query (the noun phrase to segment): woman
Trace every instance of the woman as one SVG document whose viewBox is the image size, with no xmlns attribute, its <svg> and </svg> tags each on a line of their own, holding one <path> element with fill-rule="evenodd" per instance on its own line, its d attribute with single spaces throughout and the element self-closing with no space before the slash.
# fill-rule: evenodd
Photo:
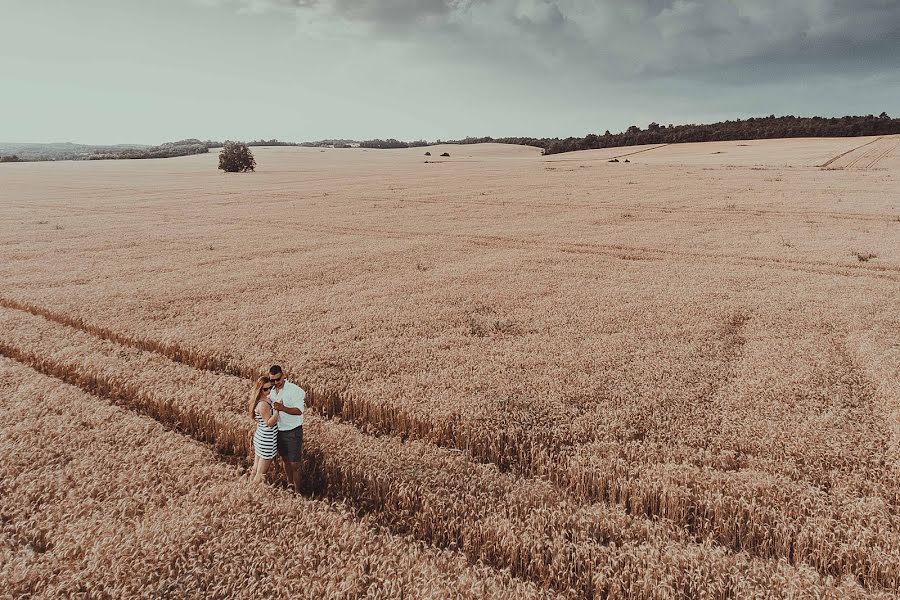
<svg viewBox="0 0 900 600">
<path fill-rule="evenodd" d="M 259 483 L 265 481 L 265 474 L 277 453 L 277 431 L 278 412 L 273 406 L 268 397 L 272 384 L 267 376 L 261 376 L 257 380 L 251 393 L 249 403 L 249 413 L 256 420 L 257 426 L 253 438 L 255 457 L 250 476 L 254 483 Z"/>
</svg>

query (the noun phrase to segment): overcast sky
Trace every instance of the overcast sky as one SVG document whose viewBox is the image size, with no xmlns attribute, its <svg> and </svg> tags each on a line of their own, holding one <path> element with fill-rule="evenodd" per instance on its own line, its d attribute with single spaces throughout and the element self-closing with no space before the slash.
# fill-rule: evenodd
<svg viewBox="0 0 900 600">
<path fill-rule="evenodd" d="M 184 138 L 312 140 L 326 138 L 453 138 L 488 135 L 564 136 L 626 129 L 630 124 L 703 122 L 767 114 L 824 115 L 900 113 L 900 0 L 0 0 L 0 142 L 156 143 Z"/>
</svg>

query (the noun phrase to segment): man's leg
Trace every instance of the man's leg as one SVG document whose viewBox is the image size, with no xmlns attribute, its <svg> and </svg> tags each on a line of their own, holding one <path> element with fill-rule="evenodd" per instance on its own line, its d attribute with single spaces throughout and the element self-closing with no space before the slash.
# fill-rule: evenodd
<svg viewBox="0 0 900 600">
<path fill-rule="evenodd" d="M 295 488 L 295 469 L 294 465 L 297 463 L 283 459 L 282 462 L 284 466 L 285 475 L 287 482 L 289 488 Z"/>
<path fill-rule="evenodd" d="M 290 467 L 290 455 L 289 432 L 285 431 L 279 431 L 277 438 L 277 446 L 278 454 L 281 460 L 288 486 L 293 486 L 293 471 Z"/>
<path fill-rule="evenodd" d="M 279 440 L 283 440 L 284 452 L 282 455 L 287 483 L 295 492 L 299 492 L 299 466 L 300 454 L 302 446 L 302 426 L 294 429 L 283 432 L 279 432 Z"/>
<path fill-rule="evenodd" d="M 294 478 L 294 485 L 295 493 L 299 494 L 300 492 L 301 481 L 300 470 L 300 460 L 302 455 L 303 441 L 303 426 L 301 425 L 296 429 L 297 433 L 297 445 L 296 460 L 293 466 L 294 470 L 293 476 Z"/>
<path fill-rule="evenodd" d="M 288 485 L 294 493 L 297 493 L 297 463 L 284 461 L 285 473 L 289 473 L 288 477 Z"/>
</svg>

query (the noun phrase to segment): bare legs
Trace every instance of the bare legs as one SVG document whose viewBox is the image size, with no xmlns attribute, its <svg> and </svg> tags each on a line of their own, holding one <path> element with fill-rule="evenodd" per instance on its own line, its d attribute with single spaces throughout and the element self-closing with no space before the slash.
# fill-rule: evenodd
<svg viewBox="0 0 900 600">
<path fill-rule="evenodd" d="M 273 461 L 270 459 L 264 459 L 255 454 L 254 464 L 251 470 L 250 477 L 253 483 L 263 483 L 265 480 L 265 475 Z"/>
<path fill-rule="evenodd" d="M 300 461 L 286 461 L 282 455 L 281 460 L 283 465 L 285 477 L 288 487 L 296 493 L 300 493 L 301 476 L 300 475 Z M 254 461 L 249 473 L 248 478 L 255 483 L 261 483 L 265 482 L 265 476 L 275 459 L 265 459 L 259 456 L 254 453 Z"/>
<path fill-rule="evenodd" d="M 253 483 L 263 483 L 265 480 L 265 476 L 272 462 L 272 459 L 264 459 L 257 456 L 258 464 L 253 479 Z"/>
</svg>

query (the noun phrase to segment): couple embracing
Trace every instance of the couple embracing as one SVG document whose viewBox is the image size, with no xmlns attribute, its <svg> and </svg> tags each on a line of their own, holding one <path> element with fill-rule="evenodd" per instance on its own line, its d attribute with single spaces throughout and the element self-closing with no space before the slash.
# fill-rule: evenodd
<svg viewBox="0 0 900 600">
<path fill-rule="evenodd" d="M 257 424 L 253 439 L 255 454 L 254 462 L 250 475 L 253 482 L 263 482 L 267 471 L 277 455 L 281 457 L 288 485 L 298 492 L 300 485 L 299 467 L 303 440 L 303 416 L 305 408 L 305 391 L 287 379 L 280 365 L 272 365 L 267 374 L 258 378 L 251 393 L 249 405 L 249 411 Z"/>
</svg>

